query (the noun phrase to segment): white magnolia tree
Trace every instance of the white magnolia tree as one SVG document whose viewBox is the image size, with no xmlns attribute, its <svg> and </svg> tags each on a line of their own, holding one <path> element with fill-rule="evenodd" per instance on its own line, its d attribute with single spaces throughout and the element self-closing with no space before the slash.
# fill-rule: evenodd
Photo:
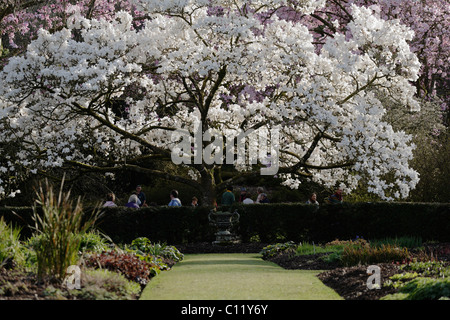
<svg viewBox="0 0 450 320">
<path fill-rule="evenodd" d="M 78 15 L 76 9 L 66 28 L 52 34 L 42 29 L 24 55 L 12 58 L 0 74 L 0 120 L 2 159 L 0 166 L 0 191 L 6 196 L 12 192 L 10 184 L 14 175 L 39 173 L 55 167 L 68 167 L 112 173 L 124 169 L 141 171 L 171 180 L 183 182 L 199 189 L 206 201 L 213 201 L 219 186 L 259 173 L 264 154 L 254 166 L 233 159 L 240 174 L 228 181 L 222 181 L 217 173 L 225 161 L 196 161 L 200 152 L 214 156 L 226 151 L 221 142 L 230 141 L 237 145 L 238 133 L 262 130 L 269 135 L 279 134 L 269 150 L 273 165 L 278 159 L 276 174 L 283 178 L 285 184 L 294 188 L 307 178 L 331 187 L 338 183 L 350 190 L 363 180 L 372 192 L 386 199 L 406 197 L 418 182 L 418 174 L 408 166 L 414 146 L 406 133 L 394 131 L 390 124 L 383 121 L 385 110 L 380 97 L 389 96 L 405 108 L 418 110 L 411 81 L 416 80 L 420 65 L 407 44 L 414 34 L 396 21 L 385 21 L 378 17 L 376 8 L 351 7 L 352 20 L 345 33 L 336 33 L 317 49 L 307 27 L 300 21 L 287 21 L 277 15 L 278 10 L 288 5 L 303 15 L 310 14 L 325 2 L 309 0 L 298 1 L 156 0 L 140 0 L 141 10 L 148 12 L 148 19 L 139 31 L 132 27 L 132 16 L 120 11 L 112 21 L 85 19 Z M 188 156 L 181 165 L 189 169 L 189 178 L 142 165 L 154 159 L 172 162 L 181 150 Z M 190 134 L 194 151 L 180 149 L 173 133 L 181 128 Z M 225 138 L 195 140 L 198 127 L 204 133 L 212 128 Z M 256 136 L 248 135 L 246 141 L 251 145 Z M 255 157 L 250 155 L 250 164 L 254 163 Z"/>
</svg>

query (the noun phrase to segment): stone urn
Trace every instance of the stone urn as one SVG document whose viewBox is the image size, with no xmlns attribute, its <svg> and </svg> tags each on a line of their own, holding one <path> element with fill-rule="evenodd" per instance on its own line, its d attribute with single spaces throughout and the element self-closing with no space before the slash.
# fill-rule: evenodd
<svg viewBox="0 0 450 320">
<path fill-rule="evenodd" d="M 219 230 L 215 233 L 216 239 L 212 244 L 218 244 L 223 245 L 230 244 L 238 242 L 235 235 L 230 232 L 232 226 L 239 221 L 240 216 L 236 209 L 234 212 L 224 211 L 217 211 L 211 210 L 208 216 L 208 219 L 211 225 L 214 225 Z"/>
</svg>

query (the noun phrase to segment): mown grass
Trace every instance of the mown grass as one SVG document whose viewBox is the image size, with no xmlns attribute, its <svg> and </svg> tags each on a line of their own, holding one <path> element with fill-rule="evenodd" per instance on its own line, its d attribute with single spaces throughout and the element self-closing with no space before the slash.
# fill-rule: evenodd
<svg viewBox="0 0 450 320">
<path fill-rule="evenodd" d="M 327 300 L 342 299 L 339 295 L 322 283 L 316 276 L 321 271 L 297 270 L 286 270 L 274 263 L 262 260 L 260 254 L 195 254 L 185 255 L 185 259 L 168 272 L 162 273 L 151 281 L 143 291 L 140 299 L 145 300 L 259 300 Z"/>
</svg>

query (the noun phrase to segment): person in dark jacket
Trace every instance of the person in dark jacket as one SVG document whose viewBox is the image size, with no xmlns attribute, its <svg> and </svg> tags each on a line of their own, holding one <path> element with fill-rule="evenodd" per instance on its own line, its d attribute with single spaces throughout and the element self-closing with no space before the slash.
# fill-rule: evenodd
<svg viewBox="0 0 450 320">
<path fill-rule="evenodd" d="M 235 201 L 235 197 L 232 191 L 234 191 L 233 190 L 232 186 L 227 186 L 226 190 L 227 191 L 223 193 L 222 198 L 222 205 L 232 205 Z"/>
</svg>

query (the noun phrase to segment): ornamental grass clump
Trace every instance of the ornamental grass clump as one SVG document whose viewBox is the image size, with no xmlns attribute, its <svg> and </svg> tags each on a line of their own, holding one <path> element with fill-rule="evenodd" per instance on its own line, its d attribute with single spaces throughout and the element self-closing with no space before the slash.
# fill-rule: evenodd
<svg viewBox="0 0 450 320">
<path fill-rule="evenodd" d="M 20 238 L 20 234 L 21 228 L 17 227 L 13 227 L 12 225 L 5 222 L 3 216 L 0 219 L 0 267 L 10 268 L 19 263 L 23 262 L 24 258 L 21 248 Z"/>
<path fill-rule="evenodd" d="M 71 265 L 77 264 L 79 258 L 78 253 L 83 234 L 85 233 L 92 227 L 99 215 L 98 209 L 90 218 L 85 219 L 80 196 L 75 203 L 70 197 L 70 192 L 63 192 L 64 178 L 58 194 L 55 193 L 52 187 L 46 179 L 45 186 L 45 191 L 42 184 L 37 192 L 37 199 L 33 209 L 33 219 L 35 223 L 36 239 L 34 246 L 36 253 L 38 269 L 37 274 L 38 280 L 42 280 L 47 276 L 55 280 L 60 281 L 64 279 L 67 268 Z"/>
<path fill-rule="evenodd" d="M 372 247 L 368 245 L 354 246 L 350 245 L 350 246 L 345 247 L 342 253 L 341 258 L 342 263 L 346 266 L 351 266 L 369 264 L 376 263 L 406 261 L 410 258 L 407 248 L 400 248 L 396 246 L 390 245 L 381 245 L 381 247 Z"/>
</svg>

